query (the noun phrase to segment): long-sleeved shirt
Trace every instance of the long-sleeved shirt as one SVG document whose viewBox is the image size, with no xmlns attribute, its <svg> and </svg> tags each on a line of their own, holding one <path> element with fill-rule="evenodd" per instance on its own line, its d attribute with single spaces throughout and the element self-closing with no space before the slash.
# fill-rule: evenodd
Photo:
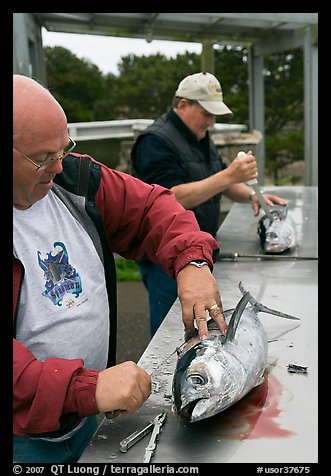
<svg viewBox="0 0 331 476">
<path fill-rule="evenodd" d="M 87 156 L 72 154 L 63 161 L 63 172 L 54 179 L 61 188 L 62 192 L 70 192 L 69 197 L 76 195 L 84 199 L 84 209 L 93 216 L 97 216 L 95 223 L 101 223 L 102 233 L 101 239 L 104 250 L 108 247 L 110 253 L 115 252 L 128 259 L 136 260 L 143 255 L 160 264 L 174 278 L 189 261 L 199 259 L 206 260 L 212 269 L 213 263 L 213 254 L 218 252 L 218 244 L 209 234 L 200 230 L 193 213 L 184 209 L 177 201 L 173 193 L 159 185 L 148 185 L 129 175 L 110 169 Z M 14 338 L 14 403 L 14 415 L 13 430 L 15 435 L 24 436 L 38 436 L 59 430 L 66 416 L 73 416 L 76 424 L 83 417 L 98 413 L 95 398 L 95 393 L 98 371 L 84 368 L 84 362 L 78 354 L 76 359 L 47 358 L 43 361 L 38 360 L 29 349 Z M 20 291 L 24 277 L 24 269 L 22 263 L 14 257 L 13 263 L 14 335 L 16 310 L 20 303 Z M 81 212 L 76 214 L 73 200 L 69 206 L 76 219 L 81 216 Z M 88 173 L 83 171 L 81 165 L 85 161 L 88 165 Z M 107 296 L 110 302 L 115 296 Z M 68 336 L 68 346 L 70 346 L 70 336 Z"/>
</svg>

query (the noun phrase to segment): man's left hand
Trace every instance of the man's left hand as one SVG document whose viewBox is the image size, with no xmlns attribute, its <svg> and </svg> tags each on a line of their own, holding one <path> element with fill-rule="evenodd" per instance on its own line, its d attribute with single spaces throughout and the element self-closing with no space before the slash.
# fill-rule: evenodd
<svg viewBox="0 0 331 476">
<path fill-rule="evenodd" d="M 287 203 L 287 201 L 281 198 L 276 195 L 265 193 L 263 195 L 265 199 L 266 204 L 270 207 L 272 207 L 276 204 L 277 204 L 281 206 L 285 206 Z M 255 195 L 251 198 L 253 211 L 254 212 L 254 216 L 258 216 L 261 206 L 256 195 Z"/>
<path fill-rule="evenodd" d="M 217 283 L 208 266 L 204 266 L 199 268 L 188 264 L 178 272 L 177 279 L 178 295 L 181 302 L 182 310 L 182 317 L 185 329 L 186 337 L 194 336 L 196 332 L 194 325 L 194 320 L 196 320 L 199 337 L 202 340 L 208 337 L 207 317 L 206 310 L 217 324 L 222 334 L 226 333 L 227 326 L 224 319 L 224 315 L 221 298 Z"/>
</svg>

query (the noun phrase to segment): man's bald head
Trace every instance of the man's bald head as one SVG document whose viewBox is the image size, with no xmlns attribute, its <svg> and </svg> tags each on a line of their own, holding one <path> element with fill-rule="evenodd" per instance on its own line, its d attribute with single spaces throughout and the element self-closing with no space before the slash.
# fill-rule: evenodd
<svg viewBox="0 0 331 476">
<path fill-rule="evenodd" d="M 40 134 L 48 134 L 53 128 L 66 126 L 67 122 L 66 116 L 61 106 L 48 90 L 36 81 L 28 77 L 21 75 L 13 75 L 13 115 L 14 137 L 17 140 L 36 140 Z"/>
</svg>

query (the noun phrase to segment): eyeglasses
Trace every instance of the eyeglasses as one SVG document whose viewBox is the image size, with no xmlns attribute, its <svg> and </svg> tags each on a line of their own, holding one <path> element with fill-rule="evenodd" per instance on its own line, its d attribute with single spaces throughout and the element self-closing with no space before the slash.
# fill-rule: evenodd
<svg viewBox="0 0 331 476">
<path fill-rule="evenodd" d="M 69 136 L 68 137 L 69 141 L 66 147 L 63 149 L 63 153 L 59 156 L 39 163 L 34 161 L 14 147 L 13 148 L 18 152 L 26 159 L 30 162 L 36 167 L 36 171 L 43 170 L 47 168 L 53 163 L 58 160 L 62 161 L 76 146 L 76 142 Z"/>
</svg>

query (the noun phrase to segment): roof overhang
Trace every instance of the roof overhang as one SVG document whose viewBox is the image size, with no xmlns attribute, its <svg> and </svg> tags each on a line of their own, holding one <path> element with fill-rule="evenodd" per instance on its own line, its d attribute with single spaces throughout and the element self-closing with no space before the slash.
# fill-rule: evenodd
<svg viewBox="0 0 331 476">
<path fill-rule="evenodd" d="M 299 32 L 318 23 L 318 13 L 312 13 L 33 13 L 40 25 L 45 27 L 48 31 L 136 38 L 144 38 L 148 41 L 159 40 L 194 42 L 201 42 L 208 40 L 216 44 L 226 41 L 237 42 L 243 44 L 252 44 L 267 40 L 271 37 L 280 37 L 295 32 Z"/>
</svg>

